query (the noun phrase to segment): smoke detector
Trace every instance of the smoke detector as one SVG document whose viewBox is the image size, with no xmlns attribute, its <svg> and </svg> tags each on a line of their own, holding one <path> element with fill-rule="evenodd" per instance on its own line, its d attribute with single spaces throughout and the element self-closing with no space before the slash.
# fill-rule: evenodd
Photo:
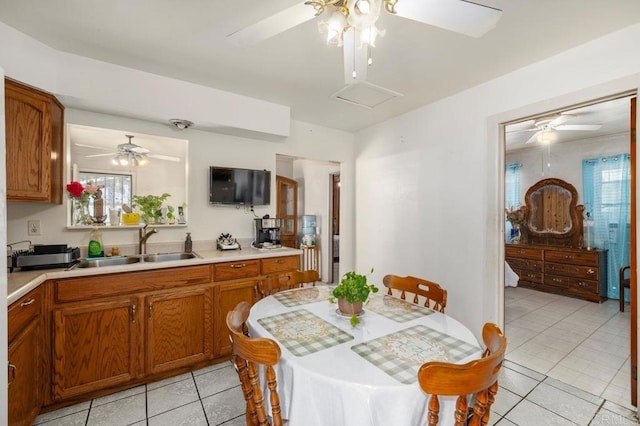
<svg viewBox="0 0 640 426">
<path fill-rule="evenodd" d="M 192 126 L 194 123 L 190 121 L 182 119 L 170 119 L 169 122 L 171 124 L 177 128 L 181 130 L 184 130 Z"/>
</svg>

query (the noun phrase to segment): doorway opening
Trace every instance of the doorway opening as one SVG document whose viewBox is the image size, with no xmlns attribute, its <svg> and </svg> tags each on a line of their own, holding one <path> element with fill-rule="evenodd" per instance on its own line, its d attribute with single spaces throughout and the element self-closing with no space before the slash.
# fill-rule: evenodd
<svg viewBox="0 0 640 426">
<path fill-rule="evenodd" d="M 631 400 L 636 398 L 637 383 L 632 383 L 632 371 L 637 370 L 635 341 L 629 341 L 637 324 L 634 299 L 619 286 L 618 270 L 635 260 L 635 205 L 631 184 L 635 179 L 635 120 L 631 114 L 632 95 L 627 94 L 574 107 L 569 107 L 508 123 L 505 127 L 505 199 L 506 215 L 513 220 L 505 225 L 505 333 L 510 341 L 508 360 L 634 410 Z M 530 217 L 548 214 L 543 223 L 548 224 L 558 220 L 552 208 L 534 213 L 532 206 L 525 203 L 525 195 L 538 183 L 546 179 L 559 179 L 572 185 L 578 194 L 577 204 L 585 207 L 582 213 L 582 238 L 577 247 L 555 247 L 553 238 L 528 241 L 527 234 L 539 236 L 548 229 L 531 229 Z M 602 259 L 594 264 L 574 264 L 567 258 L 574 256 Z M 625 312 L 619 312 L 619 295 L 632 302 L 626 306 Z M 562 252 L 565 258 L 553 257 Z M 562 227 L 552 232 L 563 233 Z"/>
<path fill-rule="evenodd" d="M 330 174 L 330 184 L 331 197 L 330 195 L 331 205 L 330 209 L 331 213 L 330 232 L 331 237 L 330 254 L 329 258 L 331 263 L 330 266 L 330 271 L 331 283 L 337 283 L 340 281 L 339 270 L 340 257 L 339 253 L 340 231 L 340 172 Z"/>
</svg>

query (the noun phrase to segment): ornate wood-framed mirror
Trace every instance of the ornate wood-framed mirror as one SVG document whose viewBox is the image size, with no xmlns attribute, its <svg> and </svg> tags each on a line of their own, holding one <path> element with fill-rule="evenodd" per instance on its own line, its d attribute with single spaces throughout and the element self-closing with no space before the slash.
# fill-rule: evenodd
<svg viewBox="0 0 640 426">
<path fill-rule="evenodd" d="M 583 239 L 583 205 L 577 205 L 578 194 L 574 186 L 563 180 L 555 178 L 550 178 L 539 181 L 529 188 L 525 196 L 525 202 L 527 209 L 525 223 L 521 228 L 526 241 L 531 244 L 538 244 L 555 245 L 569 247 L 582 247 Z"/>
</svg>

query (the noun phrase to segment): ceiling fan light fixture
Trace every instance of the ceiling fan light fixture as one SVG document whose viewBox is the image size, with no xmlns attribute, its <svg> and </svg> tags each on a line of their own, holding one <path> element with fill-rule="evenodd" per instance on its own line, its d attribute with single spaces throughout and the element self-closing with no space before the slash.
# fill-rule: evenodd
<svg viewBox="0 0 640 426">
<path fill-rule="evenodd" d="M 194 123 L 188 120 L 182 119 L 169 119 L 169 123 L 181 130 L 185 130 L 194 125 Z"/>
</svg>

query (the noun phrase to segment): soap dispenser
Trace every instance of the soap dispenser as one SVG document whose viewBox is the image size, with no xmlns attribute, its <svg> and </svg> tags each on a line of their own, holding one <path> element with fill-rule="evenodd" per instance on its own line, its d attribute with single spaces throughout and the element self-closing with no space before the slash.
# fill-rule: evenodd
<svg viewBox="0 0 640 426">
<path fill-rule="evenodd" d="M 102 234 L 98 227 L 99 226 L 94 226 L 89 236 L 88 255 L 89 258 L 100 257 L 104 257 L 104 252 L 102 238 Z"/>
<path fill-rule="evenodd" d="M 191 253 L 192 251 L 192 240 L 191 235 L 188 231 L 187 233 L 186 240 L 185 239 L 184 247 L 184 251 L 187 253 Z"/>
</svg>

